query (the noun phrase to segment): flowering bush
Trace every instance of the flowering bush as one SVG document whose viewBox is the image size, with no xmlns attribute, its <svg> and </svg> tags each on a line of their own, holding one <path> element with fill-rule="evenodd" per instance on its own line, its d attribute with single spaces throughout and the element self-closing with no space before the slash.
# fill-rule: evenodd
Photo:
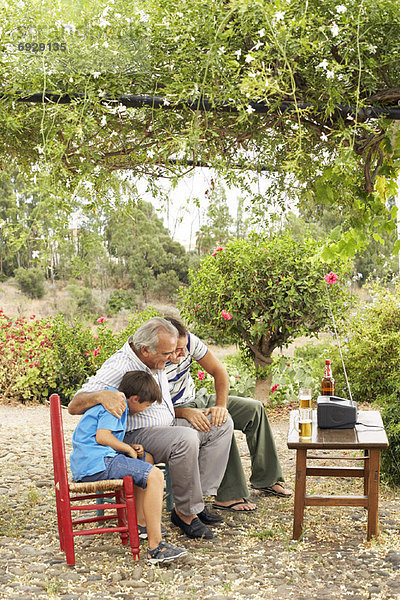
<svg viewBox="0 0 400 600">
<path fill-rule="evenodd" d="M 41 400 L 48 396 L 49 390 L 55 384 L 56 378 L 54 363 L 55 353 L 49 330 L 51 326 L 45 319 L 36 319 L 34 314 L 28 319 L 24 317 L 13 319 L 8 317 L 0 310 L 0 392 L 2 398 L 28 400 Z"/>
<path fill-rule="evenodd" d="M 118 334 L 114 334 L 105 324 L 106 318 L 97 319 L 96 333 L 85 327 L 76 319 L 72 323 L 68 323 L 63 315 L 47 319 L 36 319 L 34 315 L 29 318 L 10 319 L 0 309 L 0 389 L 2 398 L 23 401 L 44 401 L 53 392 L 59 393 L 63 403 L 67 404 L 73 395 L 81 386 L 89 376 L 93 375 L 106 359 L 126 342 L 127 338 L 141 325 L 150 318 L 159 314 L 154 308 L 150 307 L 144 311 L 132 316 L 126 329 Z"/>
<path fill-rule="evenodd" d="M 272 353 L 276 348 L 281 348 L 302 335 L 315 335 L 331 322 L 327 300 L 324 276 L 329 267 L 321 258 L 321 248 L 316 241 L 309 239 L 298 242 L 289 235 L 269 237 L 254 234 L 245 240 L 237 240 L 229 243 L 224 250 L 204 259 L 199 270 L 190 274 L 190 287 L 183 292 L 182 312 L 189 326 L 203 336 L 211 336 L 219 341 L 238 344 L 252 358 L 257 369 L 256 398 L 266 402 L 272 382 L 271 375 Z M 329 282 L 335 282 L 334 293 L 329 297 L 337 319 L 346 310 L 348 297 L 345 275 L 347 267 L 345 262 L 335 256 L 329 266 L 335 268 L 335 273 L 329 273 Z"/>
</svg>

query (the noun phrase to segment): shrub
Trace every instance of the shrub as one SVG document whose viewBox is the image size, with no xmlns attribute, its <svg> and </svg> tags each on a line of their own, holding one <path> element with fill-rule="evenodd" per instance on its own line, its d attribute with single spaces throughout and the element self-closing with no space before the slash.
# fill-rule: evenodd
<svg viewBox="0 0 400 600">
<path fill-rule="evenodd" d="M 94 299 L 92 289 L 85 287 L 81 287 L 75 284 L 70 284 L 66 287 L 68 292 L 71 297 L 76 303 L 77 312 L 81 315 L 91 316 L 97 312 L 98 312 L 98 308 Z"/>
<path fill-rule="evenodd" d="M 358 402 L 378 402 L 383 405 L 387 402 L 391 403 L 396 393 L 400 391 L 399 365 L 400 361 L 400 281 L 390 290 L 375 284 L 371 291 L 372 300 L 370 304 L 360 304 L 348 322 L 342 342 L 344 360 L 354 400 Z M 345 389 L 342 372 L 338 372 L 339 389 Z"/>
<path fill-rule="evenodd" d="M 382 413 L 382 417 L 389 442 L 389 448 L 382 452 L 382 474 L 384 479 L 390 484 L 400 486 L 400 402 L 400 394 L 396 393 L 388 398 Z"/>
<path fill-rule="evenodd" d="M 6 399 L 13 399 L 23 401 L 43 401 L 48 395 L 51 388 L 55 383 L 56 377 L 54 362 L 54 349 L 49 333 L 50 326 L 45 319 L 37 320 L 33 314 L 29 319 L 24 317 L 14 320 L 8 317 L 0 309 L 0 384 L 1 396 Z"/>
<path fill-rule="evenodd" d="M 110 316 L 118 314 L 122 309 L 133 310 L 137 308 L 136 297 L 134 290 L 125 290 L 121 289 L 112 291 L 109 297 L 106 308 L 107 314 L 111 315 Z"/>
<path fill-rule="evenodd" d="M 175 300 L 180 284 L 179 278 L 176 272 L 170 269 L 169 271 L 161 273 L 157 276 L 157 279 L 153 289 L 155 293 L 159 298 L 171 301 Z"/>
<path fill-rule="evenodd" d="M 40 267 L 34 267 L 29 269 L 19 268 L 15 271 L 15 278 L 19 287 L 24 294 L 31 298 L 42 298 L 45 293 L 44 283 L 45 279 L 44 273 Z"/>
</svg>

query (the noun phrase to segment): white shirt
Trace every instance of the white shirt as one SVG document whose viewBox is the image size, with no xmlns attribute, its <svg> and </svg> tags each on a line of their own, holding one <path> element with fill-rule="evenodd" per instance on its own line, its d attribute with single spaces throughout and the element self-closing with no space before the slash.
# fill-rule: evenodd
<svg viewBox="0 0 400 600">
<path fill-rule="evenodd" d="M 168 379 L 170 396 L 174 407 L 187 403 L 194 399 L 196 392 L 194 383 L 190 373 L 190 367 L 194 359 L 195 361 L 201 360 L 208 351 L 207 346 L 197 337 L 193 334 L 188 333 L 187 354 L 179 364 L 167 363 L 165 369 L 165 373 Z"/>
<path fill-rule="evenodd" d="M 169 385 L 164 370 L 158 370 L 152 371 L 141 361 L 129 345 L 131 338 L 129 338 L 122 348 L 113 354 L 110 358 L 106 360 L 102 366 L 82 387 L 78 392 L 90 392 L 106 390 L 111 387 L 118 388 L 123 377 L 128 371 L 146 371 L 154 377 L 161 390 L 162 396 L 162 404 L 155 403 L 145 409 L 143 412 L 133 415 L 128 414 L 127 427 L 127 431 L 138 429 L 143 427 L 162 426 L 170 426 L 174 424 L 175 415 L 169 391 Z"/>
</svg>

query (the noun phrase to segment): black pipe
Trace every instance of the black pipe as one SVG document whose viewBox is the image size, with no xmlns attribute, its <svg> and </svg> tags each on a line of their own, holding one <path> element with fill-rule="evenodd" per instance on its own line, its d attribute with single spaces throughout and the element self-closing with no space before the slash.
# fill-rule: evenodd
<svg viewBox="0 0 400 600">
<path fill-rule="evenodd" d="M 216 104 L 202 97 L 197 100 L 173 103 L 159 96 L 143 95 L 123 95 L 116 98 L 105 96 L 99 101 L 103 104 L 121 104 L 129 108 L 139 108 L 145 106 L 154 108 L 179 110 L 186 108 L 208 112 L 211 111 L 237 113 L 237 107 L 229 103 Z M 19 92 L 17 102 L 32 103 L 45 103 L 68 104 L 74 101 L 82 100 L 86 97 L 82 94 L 56 94 L 51 92 L 45 93 L 37 93 L 26 96 Z M 400 120 L 400 106 L 384 108 L 373 106 L 357 108 L 357 118 L 361 120 L 374 119 L 381 117 L 391 120 Z M 296 110 L 316 109 L 321 112 L 313 103 L 307 102 L 282 102 L 278 109 L 281 113 Z M 356 118 L 356 108 L 352 106 L 337 105 L 335 112 L 345 119 L 349 117 Z M 272 111 L 270 104 L 250 101 L 249 106 L 257 113 L 265 114 Z M 2 94 L 1 98 L 6 97 Z"/>
</svg>

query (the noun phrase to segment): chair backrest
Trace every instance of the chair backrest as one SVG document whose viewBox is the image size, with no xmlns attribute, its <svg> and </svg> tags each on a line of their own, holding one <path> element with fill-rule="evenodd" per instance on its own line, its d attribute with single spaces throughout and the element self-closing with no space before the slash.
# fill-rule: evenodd
<svg viewBox="0 0 400 600">
<path fill-rule="evenodd" d="M 56 492 L 58 491 L 62 497 L 69 497 L 69 491 L 67 467 L 66 463 L 65 446 L 63 426 L 60 397 L 56 394 L 51 394 L 50 399 L 51 435 L 52 441 L 53 464 L 54 470 L 54 476 L 56 488 Z"/>
</svg>

